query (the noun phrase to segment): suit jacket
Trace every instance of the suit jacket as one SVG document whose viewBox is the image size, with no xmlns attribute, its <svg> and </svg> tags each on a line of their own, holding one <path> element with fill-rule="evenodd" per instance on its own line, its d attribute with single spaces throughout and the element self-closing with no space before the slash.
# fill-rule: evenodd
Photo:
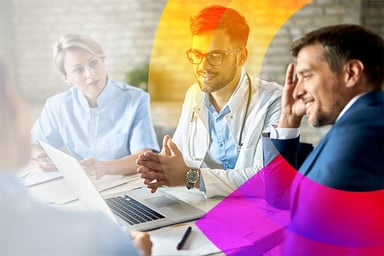
<svg viewBox="0 0 384 256">
<path fill-rule="evenodd" d="M 299 139 L 285 140 L 270 140 L 263 137 L 263 142 L 265 158 L 271 160 L 266 166 L 265 172 L 266 192 L 266 200 L 273 205 L 291 210 L 291 222 L 287 229 L 287 235 L 285 243 L 286 255 L 326 255 L 358 253 L 360 255 L 384 255 L 384 241 L 383 237 L 384 221 L 384 91 L 374 91 L 364 95 L 355 102 L 333 126 L 330 130 L 306 159 L 298 172 L 294 168 Z"/>
</svg>

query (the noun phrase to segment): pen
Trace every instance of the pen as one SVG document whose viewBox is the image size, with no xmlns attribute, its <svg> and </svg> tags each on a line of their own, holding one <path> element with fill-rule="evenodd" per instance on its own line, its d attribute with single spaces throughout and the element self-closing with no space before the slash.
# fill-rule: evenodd
<svg viewBox="0 0 384 256">
<path fill-rule="evenodd" d="M 183 247 L 190 234 L 192 230 L 192 228 L 190 225 L 185 232 L 181 240 L 177 245 L 177 250 L 181 250 Z"/>
<path fill-rule="evenodd" d="M 30 172 L 26 171 L 20 175 L 19 178 L 22 179 L 28 177 L 30 174 Z"/>
</svg>

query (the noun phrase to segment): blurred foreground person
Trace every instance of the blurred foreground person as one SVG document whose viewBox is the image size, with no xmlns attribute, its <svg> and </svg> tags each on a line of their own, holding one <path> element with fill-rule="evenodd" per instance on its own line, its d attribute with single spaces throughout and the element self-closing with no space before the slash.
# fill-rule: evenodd
<svg viewBox="0 0 384 256">
<path fill-rule="evenodd" d="M 152 244 L 148 234 L 135 231 L 127 234 L 115 223 L 101 213 L 86 211 L 78 211 L 74 212 L 56 209 L 36 201 L 28 194 L 28 190 L 17 177 L 16 172 L 29 161 L 31 152 L 30 139 L 30 126 L 28 110 L 22 101 L 14 91 L 13 87 L 8 84 L 4 66 L 0 59 L 0 118 L 1 122 L 0 131 L 2 138 L 0 145 L 0 223 L 1 230 L 0 241 L 0 255 L 139 255 L 151 255 Z"/>
</svg>

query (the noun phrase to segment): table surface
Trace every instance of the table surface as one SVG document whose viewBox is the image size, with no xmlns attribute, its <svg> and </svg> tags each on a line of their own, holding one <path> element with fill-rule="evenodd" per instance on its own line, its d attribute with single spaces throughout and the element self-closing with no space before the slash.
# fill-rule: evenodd
<svg viewBox="0 0 384 256">
<path fill-rule="evenodd" d="M 153 245 L 153 255 L 224 255 L 206 236 L 196 225 L 194 221 L 174 225 L 155 230 L 149 231 Z M 56 179 L 30 186 L 29 187 L 31 194 L 38 200 L 50 204 L 55 207 L 74 210 L 81 210 L 85 208 L 68 186 L 63 178 Z M 224 199 L 220 197 L 212 198 L 207 199 L 203 192 L 196 189 L 188 190 L 184 187 L 170 187 L 164 188 L 166 192 L 171 194 L 178 198 L 199 208 L 207 213 Z M 143 186 L 142 180 L 137 175 L 123 176 L 119 185 L 117 177 L 104 183 L 100 192 L 102 196 L 108 196 L 126 191 L 138 187 Z M 193 234 L 186 245 L 184 250 L 178 252 L 175 246 L 179 241 L 187 226 L 193 226 Z M 266 230 L 263 234 L 263 238 L 273 235 L 277 232 L 274 230 Z M 108 188 L 108 182 L 112 187 Z M 269 250 L 270 248 L 261 250 Z"/>
</svg>

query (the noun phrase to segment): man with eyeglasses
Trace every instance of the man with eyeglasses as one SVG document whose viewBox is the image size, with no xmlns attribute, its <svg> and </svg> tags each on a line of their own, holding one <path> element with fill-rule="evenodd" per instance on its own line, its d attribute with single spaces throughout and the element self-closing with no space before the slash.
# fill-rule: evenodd
<svg viewBox="0 0 384 256">
<path fill-rule="evenodd" d="M 249 27 L 244 17 L 233 9 L 220 6 L 211 6 L 202 10 L 190 20 L 190 28 L 192 36 L 192 47 L 186 53 L 188 60 L 192 65 L 197 82 L 189 88 L 186 94 L 179 122 L 172 140 L 168 134 L 164 137 L 162 150 L 160 154 L 149 152 L 140 155 L 137 161 L 139 166 L 138 171 L 144 180 L 144 184 L 154 192 L 162 185 L 173 186 L 185 185 L 188 189 L 197 188 L 205 192 L 208 197 L 219 195 L 226 196 L 252 176 L 263 167 L 263 158 L 261 144 L 261 135 L 269 125 L 278 123 L 280 113 L 280 100 L 283 88 L 277 84 L 264 81 L 250 76 L 243 67 L 248 57 L 247 44 L 249 32 Z M 264 188 L 261 181 L 259 188 L 254 190 L 256 194 L 263 196 Z"/>
</svg>

